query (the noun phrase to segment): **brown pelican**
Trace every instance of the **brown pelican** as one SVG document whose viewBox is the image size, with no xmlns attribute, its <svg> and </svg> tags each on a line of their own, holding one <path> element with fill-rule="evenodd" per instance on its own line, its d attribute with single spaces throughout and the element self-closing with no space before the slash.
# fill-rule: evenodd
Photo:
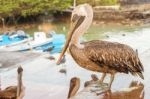
<svg viewBox="0 0 150 99">
<path fill-rule="evenodd" d="M 73 77 L 70 81 L 70 86 L 68 95 L 68 99 L 74 96 L 77 92 L 80 86 L 80 79 L 76 77 Z"/>
<path fill-rule="evenodd" d="M 72 78 L 70 82 L 70 86 L 68 95 L 68 99 L 82 99 L 86 97 L 86 99 L 144 99 L 144 85 L 135 81 L 132 81 L 129 87 L 127 88 L 119 89 L 112 92 L 111 91 L 105 92 L 101 91 L 105 89 L 104 87 L 103 87 L 98 90 L 96 91 L 98 92 L 93 92 L 91 91 L 94 86 L 92 87 L 92 83 L 88 83 L 91 84 L 89 87 L 87 85 L 83 90 L 78 93 L 80 94 L 76 94 L 80 86 L 80 79 L 75 77 L 73 78 Z"/>
<path fill-rule="evenodd" d="M 18 85 L 16 86 L 10 86 L 8 87 L 4 90 L 0 91 L 0 99 L 22 99 L 24 95 L 24 89 L 22 81 L 22 74 L 23 70 L 22 67 L 19 67 L 17 71 L 18 71 Z"/>
<path fill-rule="evenodd" d="M 111 88 L 112 83 L 117 72 L 127 73 L 128 74 L 129 72 L 134 75 L 139 75 L 143 80 L 144 78 L 142 73 L 144 70 L 142 64 L 139 59 L 136 52 L 130 47 L 127 45 L 114 42 L 103 41 L 99 40 L 95 40 L 87 42 L 80 43 L 79 41 L 79 37 L 87 30 L 92 22 L 93 16 L 93 11 L 91 6 L 87 4 L 83 4 L 78 6 L 73 10 L 71 20 L 71 27 L 67 38 L 66 43 L 59 58 L 57 62 L 58 65 L 64 55 L 68 47 L 71 54 L 74 59 L 80 66 L 89 70 L 100 72 L 102 72 L 103 73 L 101 78 L 98 82 L 102 83 L 106 75 L 106 73 L 110 73 L 111 75 L 110 83 L 109 84 L 109 88 Z"/>
</svg>

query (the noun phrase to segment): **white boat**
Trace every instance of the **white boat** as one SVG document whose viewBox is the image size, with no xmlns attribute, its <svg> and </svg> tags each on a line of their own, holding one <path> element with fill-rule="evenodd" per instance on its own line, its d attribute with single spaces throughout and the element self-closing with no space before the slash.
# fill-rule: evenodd
<svg viewBox="0 0 150 99">
<path fill-rule="evenodd" d="M 2 49 L 5 51 L 23 51 L 30 50 L 43 45 L 50 43 L 52 43 L 52 38 L 47 38 L 45 33 L 43 32 L 36 32 L 35 31 L 33 40 L 29 41 L 25 43 L 13 46 L 8 46 Z"/>
</svg>

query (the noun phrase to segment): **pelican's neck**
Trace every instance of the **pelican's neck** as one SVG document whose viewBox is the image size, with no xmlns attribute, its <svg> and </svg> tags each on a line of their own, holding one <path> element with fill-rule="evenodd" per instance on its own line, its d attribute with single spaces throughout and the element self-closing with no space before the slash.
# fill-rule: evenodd
<svg viewBox="0 0 150 99">
<path fill-rule="evenodd" d="M 22 82 L 22 73 L 21 71 L 18 75 L 18 79 L 17 92 L 17 96 L 19 96 L 21 92 Z"/>
<path fill-rule="evenodd" d="M 73 97 L 77 92 L 79 90 L 80 84 L 80 79 L 73 78 L 70 83 L 70 87 L 68 97 L 69 98 Z M 73 80 L 74 80 L 74 81 L 73 82 Z"/>
<path fill-rule="evenodd" d="M 79 48 L 84 48 L 84 46 L 85 45 L 81 44 L 80 40 L 81 42 L 81 35 L 74 35 L 71 43 L 75 45 Z"/>
<path fill-rule="evenodd" d="M 86 23 L 87 23 L 85 19 L 82 24 L 76 29 L 72 37 L 71 43 L 75 45 L 76 47 L 80 48 L 84 48 L 84 46 L 85 45 L 81 44 L 80 40 L 81 42 L 81 38 L 88 28 Z"/>
<path fill-rule="evenodd" d="M 81 24 L 80 25 L 76 27 L 74 33 L 72 37 L 72 43 L 75 44 L 78 48 L 82 48 L 85 46 L 80 43 L 80 38 L 87 30 L 90 26 L 92 22 L 93 18 L 93 11 L 91 6 L 87 4 L 83 4 L 85 5 L 78 6 L 76 9 L 76 10 L 73 11 L 73 14 L 78 14 L 76 15 L 80 16 L 81 19 L 81 20 L 79 19 L 80 20 L 76 20 Z M 81 21 L 82 19 L 82 23 L 79 22 Z M 82 17 L 84 17 L 84 19 L 81 18 Z"/>
</svg>

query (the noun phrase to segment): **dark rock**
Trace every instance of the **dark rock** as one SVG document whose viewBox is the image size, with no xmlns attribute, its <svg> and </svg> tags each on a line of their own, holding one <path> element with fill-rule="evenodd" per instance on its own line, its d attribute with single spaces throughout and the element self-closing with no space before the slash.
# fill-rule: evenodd
<svg viewBox="0 0 150 99">
<path fill-rule="evenodd" d="M 67 72 L 67 70 L 65 69 L 60 69 L 59 72 L 62 73 L 66 74 Z"/>
</svg>

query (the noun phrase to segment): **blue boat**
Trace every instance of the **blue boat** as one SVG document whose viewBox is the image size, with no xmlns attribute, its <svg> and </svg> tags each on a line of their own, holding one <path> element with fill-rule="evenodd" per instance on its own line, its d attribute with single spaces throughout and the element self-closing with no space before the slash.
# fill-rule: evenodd
<svg viewBox="0 0 150 99">
<path fill-rule="evenodd" d="M 23 31 L 19 30 L 19 31 L 11 33 L 12 34 L 6 34 L 0 35 L 0 47 L 2 47 L 14 45 L 18 44 L 31 40 L 31 39 L 28 34 L 27 36 Z"/>
<path fill-rule="evenodd" d="M 52 42 L 45 44 L 41 46 L 36 47 L 33 49 L 38 50 L 43 50 L 41 51 L 46 52 L 50 50 L 51 49 L 50 53 L 56 53 L 61 52 L 62 49 L 64 45 L 65 41 L 65 35 L 63 34 L 53 34 L 52 37 Z"/>
<path fill-rule="evenodd" d="M 54 35 L 53 38 L 53 45 L 54 47 L 52 51 L 50 52 L 52 53 L 61 52 L 63 47 L 64 47 L 65 41 L 66 41 L 65 36 L 64 34 L 60 34 L 58 35 Z"/>
<path fill-rule="evenodd" d="M 49 35 L 51 36 L 47 38 L 45 33 L 43 32 L 35 32 L 34 35 L 34 39 L 30 41 L 23 44 L 18 44 L 18 45 L 5 48 L 2 49 L 5 51 L 27 51 L 29 50 L 41 52 L 46 52 L 50 51 L 51 53 L 61 52 L 62 49 L 64 45 L 65 41 L 65 35 L 63 34 L 56 34 L 56 33 Z M 50 50 L 51 48 L 51 51 Z"/>
</svg>

